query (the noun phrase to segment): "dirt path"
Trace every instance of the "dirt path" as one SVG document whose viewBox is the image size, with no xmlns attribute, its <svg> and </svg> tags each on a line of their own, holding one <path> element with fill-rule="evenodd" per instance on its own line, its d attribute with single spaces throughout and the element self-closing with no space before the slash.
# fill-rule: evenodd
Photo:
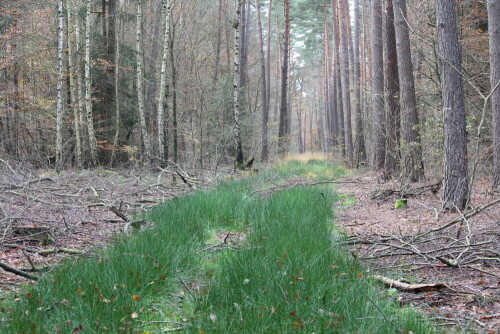
<svg viewBox="0 0 500 334">
<path fill-rule="evenodd" d="M 447 223 L 461 215 L 456 213 L 449 213 L 441 211 L 440 192 L 426 191 L 416 196 L 408 197 L 406 206 L 395 210 L 395 201 L 401 198 L 400 194 L 388 195 L 387 189 L 400 190 L 401 186 L 395 182 L 381 184 L 372 172 L 337 185 L 338 191 L 347 196 L 337 222 L 352 238 L 352 244 L 357 239 L 357 256 L 370 265 L 374 274 L 382 274 L 403 282 L 407 280 L 413 283 L 445 283 L 447 288 L 440 291 L 415 292 L 399 292 L 399 303 L 415 305 L 444 325 L 449 324 L 456 325 L 461 328 L 468 326 L 478 333 L 498 333 L 500 329 L 500 259 L 500 202 L 466 220 L 462 220 L 442 230 L 418 237 L 418 235 Z M 491 191 L 490 180 L 478 180 L 473 193 L 472 206 L 476 208 L 500 199 L 500 193 Z M 424 185 L 410 185 L 414 189 Z M 428 181 L 425 185 L 436 183 Z"/>
</svg>

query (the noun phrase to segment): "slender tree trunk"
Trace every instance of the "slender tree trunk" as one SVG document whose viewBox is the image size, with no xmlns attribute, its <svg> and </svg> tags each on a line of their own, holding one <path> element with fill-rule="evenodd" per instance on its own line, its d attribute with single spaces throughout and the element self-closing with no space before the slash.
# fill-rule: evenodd
<svg viewBox="0 0 500 334">
<path fill-rule="evenodd" d="M 213 80 L 215 84 L 218 80 L 219 71 L 220 65 L 221 43 L 222 39 L 222 22 L 223 4 L 223 0 L 219 0 L 218 5 L 218 17 L 217 36 L 215 61 L 214 76 Z"/>
<path fill-rule="evenodd" d="M 87 129 L 88 133 L 90 150 L 91 164 L 94 167 L 98 165 L 97 142 L 94 129 L 93 113 L 92 108 L 91 89 L 90 60 L 90 40 L 91 18 L 92 0 L 87 0 L 86 11 L 85 45 L 85 101 L 87 120 Z"/>
<path fill-rule="evenodd" d="M 119 20 L 116 19 L 121 11 L 121 5 L 118 6 L 118 11 L 114 11 L 115 20 L 113 24 L 115 25 L 115 33 L 114 31 L 115 39 L 114 55 L 115 69 L 114 73 L 115 75 L 115 122 L 114 129 L 115 131 L 110 165 L 113 166 L 114 162 L 116 158 L 116 153 L 119 141 L 121 117 L 119 87 L 121 70 L 120 72 L 120 60 L 121 54 L 120 41 L 116 32 L 116 27 Z"/>
<path fill-rule="evenodd" d="M 347 13 L 349 9 L 347 0 L 338 0 L 339 10 L 338 17 L 340 24 L 340 47 L 341 69 L 342 93 L 344 116 L 345 145 L 346 155 L 349 163 L 352 163 L 353 148 L 352 139 L 351 110 L 350 82 L 349 73 L 349 53 L 348 42 L 351 37 L 348 33 L 348 25 L 349 25 Z"/>
<path fill-rule="evenodd" d="M 175 62 L 174 53 L 175 31 L 173 28 L 170 32 L 170 37 L 169 50 L 170 56 L 171 76 L 172 112 L 172 119 L 173 153 L 173 157 L 174 163 L 178 163 L 179 140 L 178 133 L 177 107 L 177 68 Z"/>
<path fill-rule="evenodd" d="M 288 98 L 287 94 L 288 90 L 288 77 L 289 55 L 290 31 L 289 0 L 284 0 L 284 26 L 283 55 L 281 86 L 281 93 L 280 110 L 279 123 L 278 146 L 279 155 L 282 157 L 287 153 L 288 141 L 286 137 L 288 122 Z"/>
<path fill-rule="evenodd" d="M 269 112 L 267 98 L 268 100 L 267 91 L 266 66 L 266 62 L 264 48 L 264 43 L 262 27 L 261 16 L 261 11 L 260 0 L 256 0 L 256 7 L 257 23 L 259 42 L 259 50 L 261 70 L 261 87 L 262 109 L 262 123 L 261 128 L 262 148 L 261 159 L 264 163 L 268 161 L 268 140 L 267 136 L 268 130 L 268 126 Z"/>
<path fill-rule="evenodd" d="M 384 19 L 384 54 L 385 64 L 384 69 L 385 99 L 386 111 L 385 124 L 386 142 L 385 151 L 384 174 L 385 178 L 392 178 L 398 169 L 399 155 L 400 116 L 399 111 L 399 88 L 398 65 L 396 46 L 396 41 L 394 25 L 394 13 L 392 0 L 385 0 L 386 5 Z"/>
<path fill-rule="evenodd" d="M 136 35 L 137 74 L 137 88 L 138 110 L 140 122 L 140 126 L 142 139 L 142 144 L 144 149 L 143 154 L 143 159 L 145 162 L 149 162 L 151 158 L 151 147 L 148 134 L 147 128 L 147 124 L 145 116 L 144 103 L 144 94 L 143 71 L 144 57 L 143 53 L 142 40 L 142 23 L 143 19 L 142 10 L 142 0 L 137 0 L 137 12 Z"/>
<path fill-rule="evenodd" d="M 266 68 L 267 68 L 266 79 L 266 84 L 267 94 L 266 92 L 267 100 L 267 110 L 270 111 L 271 91 L 271 79 L 270 81 L 271 75 L 271 43 L 272 35 L 271 31 L 272 27 L 271 23 L 272 13 L 272 6 L 273 0 L 269 0 L 268 10 L 267 33 L 267 42 L 266 59 L 267 63 Z"/>
<path fill-rule="evenodd" d="M 70 3 L 67 10 L 67 31 L 68 63 L 69 80 L 70 84 L 69 90 L 71 107 L 73 111 L 73 119 L 75 132 L 76 148 L 76 166 L 82 169 L 83 161 L 81 139 L 80 121 L 78 103 L 78 96 L 76 93 L 75 80 L 74 73 L 75 69 L 74 64 L 74 58 L 72 38 L 71 30 L 72 24 L 72 13 L 74 9 Z M 80 70 L 78 66 L 77 71 Z"/>
<path fill-rule="evenodd" d="M 336 134 L 338 135 L 338 141 L 340 145 L 343 157 L 346 153 L 345 132 L 345 122 L 342 92 L 341 72 L 340 35 L 340 26 L 337 0 L 331 0 L 332 12 L 332 19 L 334 31 L 333 42 L 333 79 L 334 83 L 332 83 L 333 87 L 332 97 L 335 101 L 336 116 L 337 118 L 336 123 L 338 126 L 339 130 Z"/>
<path fill-rule="evenodd" d="M 441 60 L 441 79 L 444 121 L 445 148 L 444 159 L 445 164 L 444 179 L 443 208 L 451 210 L 463 210 L 468 202 L 468 186 L 466 132 L 465 112 L 463 86 L 461 72 L 461 62 L 456 15 L 455 0 L 436 0 L 436 13 L 439 49 Z"/>
<path fill-rule="evenodd" d="M 417 182 L 423 179 L 424 175 L 421 140 L 418 127 L 419 123 L 417 110 L 415 88 L 410 43 L 409 30 L 407 22 L 406 5 L 406 0 L 394 0 L 394 10 L 395 22 L 396 42 L 400 88 L 401 127 L 402 143 L 402 167 L 404 178 L 412 182 Z"/>
<path fill-rule="evenodd" d="M 236 0 L 236 16 L 233 27 L 234 29 L 234 72 L 233 93 L 234 111 L 233 109 L 234 117 L 234 133 L 235 155 L 235 167 L 240 168 L 244 162 L 241 139 L 240 128 L 240 94 L 241 94 L 239 85 L 240 81 L 240 34 L 241 10 L 243 3 L 241 0 Z"/>
<path fill-rule="evenodd" d="M 373 127 L 373 150 L 374 155 L 373 166 L 375 170 L 381 170 L 384 168 L 385 150 L 384 123 L 385 116 L 384 103 L 384 88 L 383 65 L 382 11 L 382 0 L 372 0 L 371 26 L 372 28 L 372 81 Z"/>
<path fill-rule="evenodd" d="M 491 89 L 496 89 L 491 96 L 492 102 L 493 126 L 494 167 L 494 175 L 493 188 L 500 188 L 500 87 L 498 87 L 500 84 L 500 0 L 488 0 L 488 7 L 490 58 L 490 75 Z"/>
<path fill-rule="evenodd" d="M 165 101 L 168 95 L 167 85 L 166 84 L 167 80 L 166 76 L 167 64 L 169 52 L 170 21 L 171 9 L 171 0 L 163 0 L 164 23 L 163 46 L 163 54 L 161 66 L 160 79 L 158 94 L 157 119 L 158 138 L 158 157 L 162 166 L 168 158 L 165 148 L 168 148 L 165 141 L 165 118 L 164 114 L 165 106 Z"/>
<path fill-rule="evenodd" d="M 76 71 L 77 99 L 78 113 L 82 146 L 82 165 L 85 164 L 86 160 L 84 153 L 89 150 L 89 137 L 85 133 L 87 128 L 84 114 L 85 104 L 84 85 L 83 81 L 81 68 L 82 60 L 81 41 L 80 34 L 80 20 L 79 15 L 75 15 L 75 57 L 76 63 L 75 67 Z M 77 0 L 75 12 L 80 8 L 80 0 Z"/>
<path fill-rule="evenodd" d="M 359 162 L 365 160 L 365 149 L 363 131 L 361 100 L 361 91 L 360 80 L 361 76 L 360 65 L 360 23 L 359 4 L 359 0 L 354 0 L 354 20 L 353 53 L 354 61 L 353 65 L 354 93 L 354 102 L 355 104 L 354 109 L 355 111 L 353 137 L 354 135 L 354 165 L 359 168 Z"/>
<path fill-rule="evenodd" d="M 63 0 L 58 0 L 58 69 L 57 92 L 57 105 L 56 128 L 56 169 L 59 170 L 61 169 L 63 162 L 63 140 L 62 136 L 63 114 L 63 79 L 64 61 L 63 57 L 64 41 L 64 28 L 63 5 L 64 5 Z"/>
</svg>

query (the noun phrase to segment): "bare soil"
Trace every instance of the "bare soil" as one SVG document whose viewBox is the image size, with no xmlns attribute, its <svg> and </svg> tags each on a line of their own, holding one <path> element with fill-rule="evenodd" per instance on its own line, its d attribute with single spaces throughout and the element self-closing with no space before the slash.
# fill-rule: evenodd
<svg viewBox="0 0 500 334">
<path fill-rule="evenodd" d="M 400 304 L 411 304 L 424 311 L 430 318 L 438 320 L 440 324 L 457 328 L 468 328 L 477 333 L 500 333 L 500 202 L 466 219 L 460 219 L 449 227 L 422 236 L 422 234 L 450 222 L 454 219 L 466 217 L 468 212 L 499 199 L 500 193 L 491 189 L 491 179 L 480 179 L 476 181 L 473 191 L 471 206 L 466 212 L 444 212 L 441 208 L 441 191 L 434 193 L 430 191 L 406 198 L 406 206 L 395 210 L 395 201 L 402 198 L 400 193 L 384 196 L 384 190 L 415 189 L 422 186 L 437 183 L 435 179 L 421 184 L 403 185 L 396 182 L 383 182 L 375 173 L 367 173 L 358 177 L 346 179 L 336 187 L 339 192 L 348 196 L 343 201 L 337 222 L 350 236 L 349 242 L 355 246 L 354 255 L 369 265 L 373 274 L 381 275 L 404 282 L 433 284 L 442 282 L 448 287 L 439 291 L 413 292 L 405 291 L 397 294 Z"/>
</svg>

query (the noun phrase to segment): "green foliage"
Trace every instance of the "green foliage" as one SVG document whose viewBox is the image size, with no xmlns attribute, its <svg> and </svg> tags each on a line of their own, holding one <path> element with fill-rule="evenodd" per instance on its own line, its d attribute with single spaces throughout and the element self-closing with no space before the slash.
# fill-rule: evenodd
<svg viewBox="0 0 500 334">
<path fill-rule="evenodd" d="M 399 209 L 405 207 L 407 204 L 407 200 L 405 199 L 398 199 L 396 200 L 395 201 L 394 208 L 397 209 Z"/>
</svg>

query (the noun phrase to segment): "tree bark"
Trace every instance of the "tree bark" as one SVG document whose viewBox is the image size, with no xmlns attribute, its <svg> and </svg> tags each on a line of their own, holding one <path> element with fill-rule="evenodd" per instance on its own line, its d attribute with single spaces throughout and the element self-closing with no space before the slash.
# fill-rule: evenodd
<svg viewBox="0 0 500 334">
<path fill-rule="evenodd" d="M 352 37 L 347 33 L 349 32 L 348 25 L 349 25 L 347 12 L 349 11 L 348 0 L 339 0 L 338 4 L 339 6 L 338 18 L 340 22 L 340 47 L 341 69 L 342 92 L 342 96 L 344 116 L 344 123 L 345 145 L 346 157 L 350 164 L 352 163 L 353 153 L 352 132 L 351 115 L 350 77 L 349 44 L 349 39 Z"/>
<path fill-rule="evenodd" d="M 365 161 L 365 148 L 363 130 L 361 100 L 361 90 L 360 51 L 360 23 L 359 0 L 354 0 L 354 15 L 353 26 L 354 30 L 353 43 L 354 61 L 353 65 L 354 93 L 354 115 L 355 113 L 353 134 L 354 140 L 354 166 L 359 167 L 360 161 Z"/>
<path fill-rule="evenodd" d="M 500 82 L 500 0 L 488 0 L 489 43 L 490 71 L 490 75 L 491 89 L 495 89 L 491 97 L 492 101 L 493 128 L 494 168 L 494 173 L 493 188 L 500 188 L 500 87 L 498 87 Z"/>
<path fill-rule="evenodd" d="M 112 167 L 116 158 L 116 152 L 119 141 L 121 117 L 119 87 L 121 70 L 120 72 L 120 56 L 121 58 L 120 42 L 118 37 L 116 34 L 116 25 L 119 21 L 116 19 L 121 10 L 121 5 L 118 5 L 118 11 L 115 7 L 114 12 L 115 17 L 113 22 L 115 31 L 114 34 L 115 35 L 114 60 L 115 72 L 114 70 L 115 78 L 115 123 L 114 128 L 115 132 L 114 137 L 112 153 L 110 163 Z"/>
<path fill-rule="evenodd" d="M 404 178 L 412 182 L 417 182 L 423 179 L 424 175 L 424 171 L 421 140 L 419 132 L 419 122 L 417 109 L 413 69 L 410 44 L 409 29 L 407 21 L 406 0 L 394 0 L 394 10 L 397 54 L 400 89 L 401 130 L 402 140 L 402 168 Z"/>
<path fill-rule="evenodd" d="M 271 79 L 270 81 L 271 75 L 271 40 L 272 36 L 271 31 L 272 27 L 271 23 L 272 13 L 272 6 L 273 0 L 269 0 L 268 10 L 267 33 L 267 43 L 266 58 L 267 62 L 266 66 L 267 70 L 266 76 L 267 100 L 267 110 L 270 111 L 271 89 Z"/>
<path fill-rule="evenodd" d="M 143 149 L 143 159 L 145 162 L 149 162 L 151 158 L 151 148 L 147 129 L 147 125 L 145 116 L 144 103 L 144 94 L 143 71 L 144 57 L 143 53 L 142 40 L 142 23 L 143 19 L 142 10 L 142 0 L 137 0 L 137 13 L 136 34 L 137 76 L 137 89 L 138 109 Z"/>
<path fill-rule="evenodd" d="M 75 79 L 74 75 L 75 67 L 72 38 L 72 13 L 74 10 L 74 8 L 70 3 L 67 10 L 67 31 L 68 63 L 69 80 L 70 84 L 69 93 L 70 91 L 70 97 L 71 107 L 73 111 L 73 118 L 75 134 L 76 146 L 76 164 L 77 168 L 82 168 L 83 164 L 83 158 L 82 153 L 80 121 L 79 110 L 78 106 L 79 102 L 78 94 L 76 94 Z M 75 70 L 80 71 L 79 66 Z"/>
<path fill-rule="evenodd" d="M 166 72 L 169 52 L 170 23 L 171 7 L 171 0 L 163 0 L 164 23 L 163 46 L 163 52 L 158 93 L 157 122 L 158 156 L 161 165 L 164 165 L 168 157 L 168 147 L 166 141 L 165 130 L 165 118 L 164 114 L 166 99 L 168 95 Z"/>
<path fill-rule="evenodd" d="M 85 103 L 87 119 L 87 128 L 89 141 L 89 145 L 91 161 L 91 165 L 94 167 L 98 165 L 97 144 L 94 128 L 91 94 L 91 86 L 90 63 L 90 40 L 91 18 L 92 0 L 87 0 L 86 9 L 86 17 L 85 40 Z"/>
<path fill-rule="evenodd" d="M 371 26 L 372 30 L 372 83 L 373 125 L 373 166 L 375 170 L 381 170 L 384 168 L 385 154 L 384 113 L 384 88 L 383 65 L 382 11 L 382 0 L 372 0 Z"/>
<path fill-rule="evenodd" d="M 288 121 L 288 77 L 289 55 L 290 31 L 290 21 L 289 10 L 290 0 L 284 0 L 284 27 L 283 54 L 281 85 L 281 91 L 279 124 L 278 145 L 279 156 L 282 157 L 286 154 L 288 145 L 287 133 Z"/>
<path fill-rule="evenodd" d="M 399 149 L 400 123 L 399 98 L 399 88 L 398 65 L 396 46 L 396 41 L 394 23 L 394 13 L 392 0 L 385 0 L 384 31 L 384 58 L 385 60 L 384 73 L 386 116 L 385 118 L 386 132 L 385 140 L 386 142 L 385 151 L 384 174 L 385 178 L 392 178 L 398 170 L 399 160 Z"/>
<path fill-rule="evenodd" d="M 241 11 L 241 7 L 244 3 L 240 0 L 236 0 L 236 17 L 233 25 L 234 31 L 234 70 L 233 93 L 234 132 L 235 158 L 235 167 L 240 168 L 244 162 L 241 139 L 240 128 L 240 94 L 241 94 L 239 85 L 240 83 L 240 33 Z"/>
<path fill-rule="evenodd" d="M 264 43 L 262 27 L 261 16 L 261 11 L 260 0 L 256 0 L 256 7 L 257 23 L 259 43 L 259 51 L 261 71 L 261 97 L 262 101 L 261 103 L 262 113 L 261 136 L 262 144 L 261 142 L 262 148 L 261 159 L 264 163 L 268 161 L 268 140 L 267 136 L 268 130 L 268 126 L 269 112 L 267 98 L 268 100 L 267 91 L 266 66 L 266 62 L 264 48 Z"/>
<path fill-rule="evenodd" d="M 63 140 L 62 136 L 63 114 L 63 79 L 64 61 L 63 57 L 64 41 L 64 29 L 63 6 L 64 5 L 63 0 L 58 0 L 58 67 L 57 90 L 57 103 L 56 126 L 56 169 L 59 170 L 61 169 L 63 162 Z"/>
<path fill-rule="evenodd" d="M 439 51 L 441 60 L 441 79 L 444 120 L 444 134 L 445 138 L 444 149 L 444 162 L 445 166 L 444 175 L 443 209 L 460 210 L 465 208 L 468 201 L 468 184 L 467 161 L 466 132 L 464 97 L 461 70 L 461 62 L 456 15 L 455 0 L 436 0 L 436 13 Z"/>
</svg>

